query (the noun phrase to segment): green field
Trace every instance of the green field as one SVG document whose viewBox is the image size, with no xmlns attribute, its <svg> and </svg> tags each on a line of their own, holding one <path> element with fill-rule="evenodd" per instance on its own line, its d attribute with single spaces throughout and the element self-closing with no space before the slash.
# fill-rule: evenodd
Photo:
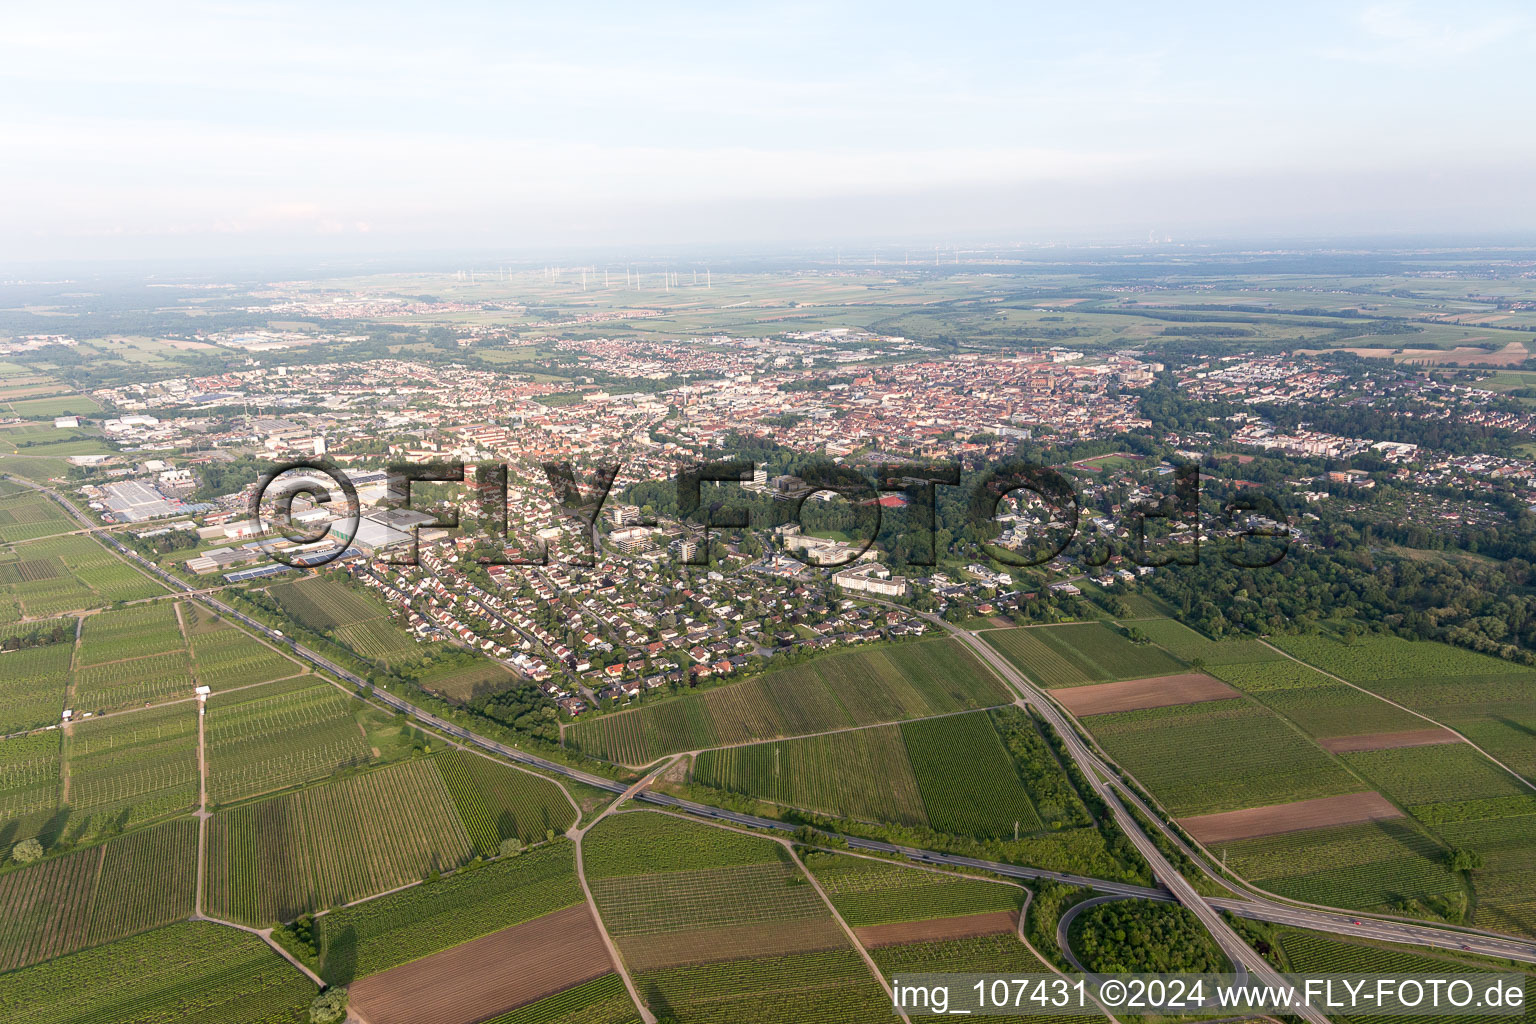
<svg viewBox="0 0 1536 1024">
<path fill-rule="evenodd" d="M 932 828 L 937 831 L 988 839 L 1031 834 L 1047 829 L 988 713 L 976 712 L 819 736 L 701 752 L 695 760 L 694 779 L 700 784 L 785 805 L 842 817 Z M 1062 820 L 1083 823 L 1069 814 Z"/>
<path fill-rule="evenodd" d="M 645 764 L 670 753 L 916 718 L 1007 703 L 1010 695 L 958 642 L 946 639 L 835 654 L 769 673 L 755 679 L 580 722 L 566 732 L 566 743 L 595 756 L 632 765 Z"/>
<path fill-rule="evenodd" d="M 1530 990 L 1531 972 L 1528 965 L 1515 965 L 1439 951 L 1432 952 L 1398 946 L 1350 941 L 1315 932 L 1287 929 L 1279 935 L 1277 944 L 1288 972 L 1306 974 L 1332 973 L 1379 976 L 1421 976 L 1447 978 L 1474 972 L 1501 973 L 1517 970 L 1527 974 L 1526 989 Z M 1405 1024 L 1426 1018 L 1416 1015 L 1375 1013 L 1368 1015 L 1331 1015 L 1334 1020 L 1342 1022 L 1380 1021 L 1384 1024 Z M 1510 1015 L 1459 1015 L 1458 1020 L 1489 1022 L 1501 1020 L 1511 1022 L 1536 1020 L 1536 1011 L 1528 1002 L 1523 1012 Z"/>
<path fill-rule="evenodd" d="M 197 733 L 198 710 L 192 701 L 73 724 L 65 740 L 69 789 L 64 797 L 71 810 L 67 835 L 99 834 L 104 830 L 126 828 L 166 815 L 192 809 L 198 800 Z"/>
<path fill-rule="evenodd" d="M 758 959 L 742 959 L 639 973 L 634 980 L 642 998 L 658 1016 L 668 1016 L 683 1024 L 804 1024 L 811 1021 L 836 1021 L 840 1024 L 886 1024 L 892 1016 L 889 1000 L 856 952 L 847 948 Z"/>
<path fill-rule="evenodd" d="M 805 863 L 824 888 L 840 915 L 853 927 L 859 927 L 985 913 L 1021 910 L 1025 891 L 1017 885 L 962 877 L 957 875 L 904 866 L 895 862 L 811 851 L 805 855 Z"/>
<path fill-rule="evenodd" d="M 97 713 L 192 696 L 194 684 L 190 661 L 184 650 L 80 667 L 75 670 L 72 703 L 77 715 L 86 710 Z"/>
<path fill-rule="evenodd" d="M 655 972 L 739 958 L 851 949 L 849 940 L 814 887 L 779 843 L 652 812 L 630 812 L 603 819 L 589 835 L 588 881 L 601 917 L 631 972 Z M 644 836 L 655 837 L 645 848 L 623 849 Z M 660 855 L 646 858 L 647 849 L 655 849 Z"/>
<path fill-rule="evenodd" d="M 9 552 L 12 557 L 0 559 L 0 590 L 19 601 L 27 616 L 40 617 L 98 607 L 114 601 L 132 601 L 167 593 L 164 588 L 129 565 L 93 539 L 79 535 L 63 535 L 14 545 Z"/>
<path fill-rule="evenodd" d="M 471 845 L 435 765 L 429 760 L 416 760 L 217 813 L 209 823 L 205 904 L 212 915 L 256 925 L 278 921 L 376 894 L 462 863 L 471 857 Z"/>
<path fill-rule="evenodd" d="M 415 655 L 419 650 L 414 640 L 390 622 L 388 609 L 373 597 L 336 579 L 316 576 L 274 586 L 267 591 L 284 611 L 298 622 L 317 633 L 332 637 L 362 657 L 386 662 Z"/>
<path fill-rule="evenodd" d="M 518 856 L 500 859 L 476 870 L 458 872 L 434 883 L 417 886 L 322 915 L 315 920 L 314 931 L 321 976 L 331 984 L 342 984 L 435 953 L 478 937 L 580 903 L 585 898 L 574 873 L 574 844 L 561 839 Z"/>
<path fill-rule="evenodd" d="M 1536 669 L 1442 644 L 1409 641 L 1387 636 L 1369 636 L 1347 644 L 1320 635 L 1278 637 L 1275 642 L 1293 655 L 1459 731 L 1492 755 L 1530 779 L 1536 782 L 1536 745 L 1530 741 L 1536 726 Z"/>
<path fill-rule="evenodd" d="M 54 839 L 60 829 L 56 819 L 59 796 L 59 774 L 62 761 L 61 735 L 57 732 L 44 732 L 0 741 L 0 849 L 8 854 L 13 844 L 29 838 L 42 837 L 46 844 Z"/>
<path fill-rule="evenodd" d="M 956 940 L 915 943 L 881 947 L 871 950 L 871 956 L 888 978 L 919 973 L 982 973 L 1047 974 L 1050 969 L 1029 951 L 1014 934 L 995 934 Z M 1024 1024 L 1046 1020 L 1068 1024 L 1102 1024 L 1107 1019 L 1100 1015 L 1052 1015 L 1046 1016 L 1002 1014 L 988 1016 L 986 1020 L 1000 1024 Z M 914 1012 L 911 1016 L 925 1020 L 940 1019 L 934 1015 L 920 1015 Z"/>
<path fill-rule="evenodd" d="M 40 647 L 34 647 L 0 653 L 0 736 L 58 723 L 62 711 L 73 651 L 71 642 L 59 642 Z"/>
<path fill-rule="evenodd" d="M 46 495 L 31 490 L 0 497 L 0 542 L 13 543 L 70 531 L 78 526 L 59 505 Z"/>
<path fill-rule="evenodd" d="M 694 777 L 699 784 L 826 814 L 878 822 L 924 825 L 929 821 L 900 726 L 888 725 L 811 737 L 704 751 L 695 758 Z"/>
<path fill-rule="evenodd" d="M 1428 724 L 1410 713 L 1335 680 L 1313 669 L 1289 660 L 1238 664 L 1222 664 L 1211 669 L 1212 674 L 1253 696 L 1256 700 L 1289 719 L 1315 738 L 1325 738 L 1420 729 Z"/>
<path fill-rule="evenodd" d="M 295 689 L 284 683 L 266 684 L 209 699 L 205 726 L 208 761 L 208 797 L 211 802 L 226 803 L 322 778 L 342 769 L 368 763 L 372 756 L 354 712 L 359 703 L 328 683 L 318 682 Z"/>
<path fill-rule="evenodd" d="M 571 988 L 492 1019 L 483 1024 L 639 1024 L 640 1019 L 622 980 L 615 972 Z"/>
<path fill-rule="evenodd" d="M 1276 662 L 1285 663 L 1284 657 L 1257 640 L 1243 639 L 1213 640 L 1171 618 L 1154 618 L 1135 621 L 1134 626 L 1176 657 L 1190 664 L 1198 660 L 1208 669 L 1223 665 L 1245 663 Z"/>
<path fill-rule="evenodd" d="M 1103 622 L 1093 622 L 1040 627 L 1025 627 L 985 631 L 979 634 L 1033 681 L 1045 687 L 1071 686 L 1097 682 L 1160 676 L 1182 671 L 1188 666 L 1154 644 L 1137 644 L 1125 638 L 1116 627 Z"/>
<path fill-rule="evenodd" d="M 303 671 L 301 667 L 265 644 L 232 627 L 225 626 L 211 631 L 194 633 L 190 638 L 194 667 L 198 682 L 209 686 L 215 691 L 291 676 Z"/>
<path fill-rule="evenodd" d="M 13 970 L 184 919 L 192 913 L 196 874 L 197 822 L 186 818 L 123 836 L 107 843 L 0 875 L 0 971 Z"/>
<path fill-rule="evenodd" d="M 1239 875 L 1276 894 L 1298 900 L 1353 909 L 1427 913 L 1459 919 L 1465 903 L 1464 885 L 1443 866 L 1444 849 L 1410 821 L 1396 820 L 1327 827 L 1214 845 L 1212 852 Z"/>
<path fill-rule="evenodd" d="M 185 650 L 185 643 L 179 626 L 175 603 L 163 601 L 104 611 L 84 617 L 76 662 L 83 666 Z"/>
<path fill-rule="evenodd" d="M 1033 833 L 1044 827 L 988 715 L 972 714 L 908 723 L 901 728 L 930 823 L 937 831 L 987 838 Z"/>
<path fill-rule="evenodd" d="M 205 922 L 188 922 L 170 926 L 122 941 L 0 976 L 0 1017 L 13 1024 L 171 1024 L 178 1021 L 218 1022 L 222 1024 L 305 1024 L 316 987 L 255 935 Z"/>
<path fill-rule="evenodd" d="M 1115 761 L 1134 775 L 1176 816 L 1195 815 L 1361 791 L 1367 788 L 1318 747 L 1296 733 L 1272 713 L 1241 698 L 1092 716 L 1085 723 Z"/>
<path fill-rule="evenodd" d="M 589 878 L 595 878 L 777 862 L 785 858 L 782 849 L 776 844 L 763 839 L 709 826 L 657 812 L 625 812 L 609 815 L 583 841 L 585 871 Z"/>
<path fill-rule="evenodd" d="M 451 751 L 435 759 L 476 852 L 487 856 L 495 853 L 504 839 L 516 839 L 528 843 L 545 839 L 548 833 L 561 834 L 577 822 L 577 811 L 560 787 L 550 780 L 468 751 Z"/>
</svg>

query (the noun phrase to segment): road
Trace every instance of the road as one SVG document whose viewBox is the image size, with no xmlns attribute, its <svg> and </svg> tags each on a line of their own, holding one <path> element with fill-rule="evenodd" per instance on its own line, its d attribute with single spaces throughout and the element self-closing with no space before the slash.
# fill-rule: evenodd
<svg viewBox="0 0 1536 1024">
<path fill-rule="evenodd" d="M 1160 889 L 943 853 L 828 832 L 855 850 L 902 856 L 923 864 L 984 871 L 1022 880 L 1045 880 L 1092 888 L 1101 893 L 1180 903 L 1193 911 L 1229 956 L 1247 966 L 1264 982 L 1277 983 L 1274 969 L 1236 935 L 1219 914 L 1225 910 L 1239 917 L 1306 928 L 1334 934 L 1470 952 L 1536 964 L 1536 943 L 1509 937 L 1353 916 L 1347 912 L 1298 907 L 1267 900 L 1237 891 L 1195 855 L 1191 857 L 1200 868 L 1235 893 L 1233 897 L 1204 897 L 1178 872 L 1125 809 L 1120 796 L 1139 801 L 1121 787 L 1113 771 L 1086 744 L 1056 706 L 983 640 L 934 616 L 924 616 L 951 633 L 1015 688 L 1056 730 L 1071 755 L 1114 813 L 1116 820 L 1152 868 Z M 177 592 L 239 622 L 312 665 L 363 690 L 371 685 L 364 679 L 153 564 L 94 523 L 57 492 L 28 480 L 10 478 L 49 495 L 93 534 Z M 382 689 L 372 689 L 373 698 L 458 740 L 538 770 L 616 794 L 627 791 L 623 783 L 545 759 L 465 729 Z M 642 789 L 633 799 L 739 826 L 793 832 L 797 826 Z M 1319 1015 L 1307 1018 L 1319 1024 L 1327 1019 Z"/>
</svg>

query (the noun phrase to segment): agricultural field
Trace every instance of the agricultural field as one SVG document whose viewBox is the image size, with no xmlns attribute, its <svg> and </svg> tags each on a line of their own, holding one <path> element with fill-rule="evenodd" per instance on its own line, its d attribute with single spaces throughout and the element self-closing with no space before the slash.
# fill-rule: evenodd
<svg viewBox="0 0 1536 1024">
<path fill-rule="evenodd" d="M 1371 689 L 1370 683 L 1375 681 L 1420 678 L 1427 680 L 1501 674 L 1536 678 L 1536 671 L 1498 658 L 1431 641 L 1411 641 L 1392 636 L 1372 635 L 1347 643 L 1319 634 L 1278 635 L 1273 641 L 1275 645 L 1298 659 Z"/>
<path fill-rule="evenodd" d="M 1259 838 L 1211 844 L 1210 851 L 1236 873 L 1269 892 L 1297 900 L 1360 910 L 1406 912 L 1459 919 L 1465 910 L 1465 888 L 1459 879 L 1444 869 L 1444 848 L 1408 818 L 1311 829 Z"/>
<path fill-rule="evenodd" d="M 587 878 L 603 922 L 632 971 L 650 971 L 717 960 L 848 947 L 848 939 L 806 877 L 778 843 L 652 812 L 627 812 L 605 818 L 590 834 L 591 851 L 586 853 Z M 649 848 L 659 856 L 648 857 L 646 846 L 631 846 L 640 837 L 655 837 Z"/>
<path fill-rule="evenodd" d="M 1264 662 L 1285 662 L 1284 657 L 1257 640 L 1249 639 L 1213 640 L 1172 618 L 1138 619 L 1133 625 L 1154 642 L 1187 663 L 1199 662 L 1208 669 L 1228 664 L 1254 664 Z"/>
<path fill-rule="evenodd" d="M 436 882 L 412 887 L 316 917 L 313 930 L 322 977 L 330 984 L 342 984 L 403 964 L 502 929 L 583 902 L 584 896 L 575 875 L 573 843 L 562 838 L 518 856 L 498 859 L 479 869 L 457 872 Z"/>
<path fill-rule="evenodd" d="M 459 666 L 450 662 L 434 666 L 431 670 L 416 676 L 414 680 L 421 688 L 458 702 L 467 702 L 474 698 L 505 689 L 516 681 L 516 677 L 507 669 L 494 661 L 482 660 Z"/>
<path fill-rule="evenodd" d="M 1228 664 L 1212 668 L 1212 672 L 1295 723 L 1314 738 L 1321 739 L 1411 730 L 1426 725 L 1422 719 L 1296 662 L 1282 660 L 1243 664 Z"/>
<path fill-rule="evenodd" d="M 630 765 L 646 764 L 670 753 L 924 717 L 1003 704 L 1010 700 L 1007 690 L 956 641 L 941 639 L 830 655 L 742 682 L 577 723 L 566 732 L 566 743 L 592 755 Z"/>
<path fill-rule="evenodd" d="M 98 713 L 193 696 L 194 683 L 189 658 L 183 650 L 168 653 L 76 667 L 71 702 L 77 716 L 84 711 Z"/>
<path fill-rule="evenodd" d="M 428 760 L 415 760 L 216 813 L 209 823 L 205 904 L 211 915 L 251 924 L 272 923 L 373 895 L 464 863 L 472 854 L 470 843 L 435 764 Z"/>
<path fill-rule="evenodd" d="M 1394 637 L 1371 636 L 1346 644 L 1321 635 L 1276 637 L 1275 643 L 1299 658 L 1454 729 L 1528 779 L 1536 781 L 1536 745 L 1529 740 L 1536 725 L 1536 670 L 1499 659 L 1439 643 L 1409 641 Z"/>
<path fill-rule="evenodd" d="M 61 734 L 55 730 L 0 741 L 0 849 L 8 854 L 14 844 L 29 838 L 40 837 L 48 844 L 57 836 L 58 825 L 55 819 L 58 807 L 62 758 Z"/>
<path fill-rule="evenodd" d="M 702 785 L 825 814 L 870 821 L 925 826 L 929 819 L 912 769 L 902 728 L 894 724 L 819 736 L 703 751 L 694 761 L 694 780 Z"/>
<path fill-rule="evenodd" d="M 267 592 L 293 619 L 316 632 L 332 637 L 362 657 L 385 662 L 414 655 L 418 650 L 414 641 L 391 623 L 386 607 L 371 597 L 335 579 L 317 576 L 272 586 Z"/>
<path fill-rule="evenodd" d="M 1173 674 L 1187 669 L 1187 665 L 1152 643 L 1138 644 L 1125 638 L 1116 627 L 1102 622 L 1037 627 L 1024 627 L 984 631 L 980 635 L 1020 669 L 1028 678 L 1045 687 L 1060 687 Z"/>
<path fill-rule="evenodd" d="M 750 958 L 642 972 L 633 978 L 641 997 L 658 1016 L 668 1016 L 683 1024 L 737 1024 L 749 1020 L 756 1024 L 804 1024 L 809 1021 L 837 1021 L 841 1024 L 885 1024 L 892 1016 L 888 997 L 852 947 L 755 959 Z"/>
<path fill-rule="evenodd" d="M 266 684 L 213 697 L 208 701 L 205 727 L 208 765 L 208 797 L 211 802 L 223 804 L 323 778 L 344 768 L 368 764 L 372 755 L 354 713 L 359 703 L 328 683 L 315 681 L 296 689 L 284 683 Z"/>
<path fill-rule="evenodd" d="M 559 836 L 576 823 L 577 811 L 560 787 L 550 780 L 467 751 L 452 751 L 438 756 L 435 760 L 476 852 L 488 856 L 495 853 L 504 839 L 516 839 L 526 843 L 543 840 L 550 831 Z"/>
<path fill-rule="evenodd" d="M 0 976 L 0 1016 L 13 1024 L 167 1024 L 172 1021 L 217 1021 L 221 1024 L 306 1024 L 307 1008 L 316 991 L 313 984 L 255 935 L 207 922 L 186 922 Z M 81 984 L 82 979 L 97 980 L 95 984 Z"/>
<path fill-rule="evenodd" d="M 1110 755 L 1155 795 L 1175 816 L 1182 817 L 1341 794 L 1369 788 L 1267 709 L 1242 698 L 1090 716 L 1084 722 Z"/>
<path fill-rule="evenodd" d="M 59 642 L 43 646 L 0 652 L 0 736 L 37 728 L 58 722 L 62 711 L 73 651 L 73 643 Z"/>
<path fill-rule="evenodd" d="M 115 601 L 131 601 L 164 594 L 166 590 L 91 538 L 80 535 L 63 535 L 15 545 L 11 550 L 14 558 L 0 562 L 0 583 L 12 597 L 18 599 L 27 616 L 38 617 L 96 607 Z"/>
<path fill-rule="evenodd" d="M 938 831 L 984 838 L 998 838 L 1041 831 L 1044 827 L 1006 750 L 987 714 L 969 714 L 907 723 L 901 728 L 931 827 Z"/>
<path fill-rule="evenodd" d="M 165 815 L 192 809 L 198 800 L 197 724 L 198 712 L 195 702 L 185 702 L 71 724 L 64 739 L 67 774 L 61 801 L 72 810 L 66 834 L 71 837 L 129 828 Z"/>
<path fill-rule="evenodd" d="M 615 965 L 590 907 L 583 903 L 487 935 L 354 982 L 349 988 L 352 1010 L 372 1024 L 476 1024 L 611 973 Z"/>
<path fill-rule="evenodd" d="M 84 617 L 77 654 L 77 664 L 84 666 L 185 650 L 185 644 L 180 627 L 175 602 L 162 601 L 103 611 Z"/>
<path fill-rule="evenodd" d="M 1466 744 L 1455 743 L 1360 752 L 1340 755 L 1349 766 L 1410 810 L 1420 805 L 1450 803 L 1510 796 L 1532 796 L 1533 790 L 1489 761 Z"/>
<path fill-rule="evenodd" d="M 968 915 L 1020 911 L 1025 892 L 1017 885 L 961 877 L 957 875 L 905 866 L 895 862 L 811 851 L 803 858 L 808 869 L 813 873 L 844 920 L 855 928 Z"/>
<path fill-rule="evenodd" d="M 589 878 L 594 878 L 776 862 L 784 859 L 783 849 L 776 843 L 653 811 L 621 811 L 604 819 L 600 826 L 585 837 L 583 845 L 585 870 Z"/>
<path fill-rule="evenodd" d="M 888 978 L 917 973 L 997 973 L 1042 974 L 1051 973 L 1051 969 L 1031 953 L 1013 933 L 1001 933 L 944 941 L 932 941 L 882 946 L 870 950 L 871 956 Z M 1048 1017 L 1003 1014 L 987 1016 L 987 1020 L 1005 1024 L 1023 1024 L 1045 1020 L 1067 1024 L 1104 1024 L 1106 1018 L 1100 1015 L 1052 1015 Z"/>
<path fill-rule="evenodd" d="M 59 505 L 46 495 L 29 490 L 0 497 L 0 543 L 13 543 L 71 531 L 77 527 L 74 521 Z"/>
<path fill-rule="evenodd" d="M 1527 975 L 1526 987 L 1530 989 L 1531 971 L 1527 965 L 1514 965 L 1436 951 L 1432 952 L 1398 946 L 1350 941 L 1315 932 L 1287 928 L 1279 934 L 1276 945 L 1284 959 L 1286 971 L 1299 974 L 1344 973 L 1362 975 L 1451 977 L 1466 973 L 1503 973 L 1522 969 Z M 1372 1014 L 1351 1018 L 1340 1015 L 1332 1019 L 1344 1022 L 1373 1020 L 1391 1024 L 1404 1024 L 1425 1018 L 1406 1015 Z M 1536 1018 L 1536 1011 L 1528 1004 L 1524 1013 L 1507 1016 L 1465 1016 L 1460 1019 L 1471 1021 L 1529 1021 Z"/>
<path fill-rule="evenodd" d="M 193 913 L 197 849 L 197 822 L 186 818 L 120 837 L 107 843 L 0 875 L 0 971 L 8 971 L 149 930 L 188 917 Z"/>
<path fill-rule="evenodd" d="M 483 1024 L 639 1024 L 640 1019 L 619 974 L 612 973 L 568 989 L 487 1021 Z"/>
<path fill-rule="evenodd" d="M 289 677 L 304 671 L 302 667 L 270 647 L 233 627 L 224 626 L 214 630 L 193 633 L 190 639 L 195 673 L 199 683 L 209 686 L 216 692 L 250 684 Z"/>
</svg>

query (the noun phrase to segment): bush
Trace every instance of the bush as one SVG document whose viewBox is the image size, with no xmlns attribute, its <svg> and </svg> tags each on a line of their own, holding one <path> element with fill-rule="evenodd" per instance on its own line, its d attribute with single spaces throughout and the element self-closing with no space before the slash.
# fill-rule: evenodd
<svg viewBox="0 0 1536 1024">
<path fill-rule="evenodd" d="M 43 848 L 39 840 L 35 838 L 30 838 L 15 845 L 12 851 L 12 856 L 15 861 L 25 864 L 35 862 L 43 856 Z"/>
<path fill-rule="evenodd" d="M 330 988 L 316 996 L 312 1001 L 309 1008 L 309 1018 L 312 1024 L 338 1024 L 347 1017 L 347 994 L 344 989 Z"/>
</svg>

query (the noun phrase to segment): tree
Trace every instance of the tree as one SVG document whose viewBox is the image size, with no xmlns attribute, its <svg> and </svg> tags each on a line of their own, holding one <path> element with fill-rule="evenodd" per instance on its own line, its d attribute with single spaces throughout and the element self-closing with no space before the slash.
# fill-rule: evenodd
<svg viewBox="0 0 1536 1024">
<path fill-rule="evenodd" d="M 517 837 L 510 837 L 502 841 L 499 848 L 499 855 L 505 857 L 515 856 L 521 853 L 524 848 L 522 843 Z"/>
<path fill-rule="evenodd" d="M 346 1018 L 348 997 L 346 990 L 338 988 L 330 988 L 314 997 L 309 1008 L 309 1018 L 312 1024 L 338 1024 Z"/>
<path fill-rule="evenodd" d="M 30 838 L 15 845 L 12 851 L 12 856 L 15 861 L 25 864 L 35 862 L 43 856 L 44 850 L 39 840 L 35 838 Z"/>
<path fill-rule="evenodd" d="M 1480 854 L 1475 851 L 1458 848 L 1449 852 L 1446 858 L 1448 870 L 1455 872 L 1469 871 L 1483 867 L 1483 860 Z"/>
</svg>

